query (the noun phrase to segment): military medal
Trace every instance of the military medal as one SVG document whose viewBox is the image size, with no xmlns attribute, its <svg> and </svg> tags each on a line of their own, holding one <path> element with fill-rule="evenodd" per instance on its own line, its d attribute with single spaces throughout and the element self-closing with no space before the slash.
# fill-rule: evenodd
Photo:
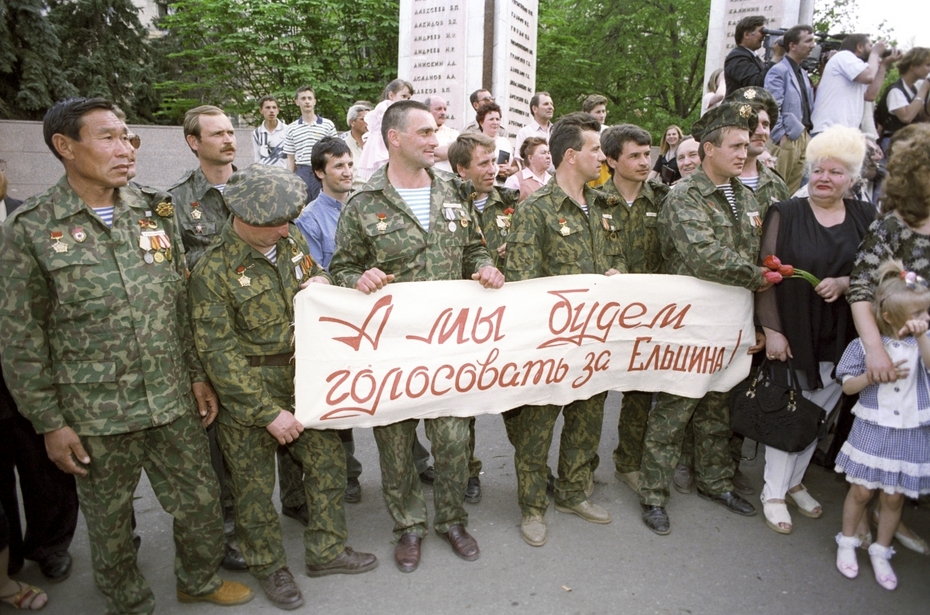
<svg viewBox="0 0 930 615">
<path fill-rule="evenodd" d="M 79 243 L 81 243 L 85 241 L 87 237 L 86 233 L 83 231 L 82 227 L 73 227 L 70 232 L 73 238 Z"/>
<path fill-rule="evenodd" d="M 387 225 L 385 221 L 387 215 L 383 213 L 377 213 L 377 217 L 379 221 L 376 226 L 377 230 L 383 233 L 387 229 Z"/>
<path fill-rule="evenodd" d="M 749 218 L 754 228 L 755 233 L 760 236 L 762 235 L 762 230 L 763 222 L 758 212 L 746 212 L 746 214 Z"/>
<path fill-rule="evenodd" d="M 146 252 L 143 256 L 143 260 L 148 264 L 152 264 L 154 262 L 154 258 L 152 253 L 150 252 Z"/>
<path fill-rule="evenodd" d="M 560 229 L 560 233 L 564 236 L 570 235 L 571 231 L 569 227 L 567 226 L 567 222 L 565 218 L 559 218 L 559 224 L 561 225 Z"/>
<path fill-rule="evenodd" d="M 173 205 L 169 202 L 163 201 L 157 204 L 155 210 L 160 217 L 169 217 L 173 215 L 174 211 Z"/>
<path fill-rule="evenodd" d="M 202 236 L 204 228 L 202 224 L 197 224 L 194 228 L 195 233 Z"/>
<path fill-rule="evenodd" d="M 165 257 L 162 252 L 159 251 L 154 253 L 153 258 L 156 263 L 161 263 L 165 261 Z"/>
<path fill-rule="evenodd" d="M 50 238 L 56 242 L 52 246 L 53 250 L 57 253 L 62 253 L 67 252 L 68 248 L 67 244 L 61 243 L 61 238 L 63 237 L 63 233 L 59 231 L 52 231 L 50 234 Z"/>
<path fill-rule="evenodd" d="M 450 221 L 448 225 L 449 231 L 451 232 L 455 232 L 457 228 L 456 224 L 454 221 Z"/>
<path fill-rule="evenodd" d="M 192 219 L 196 220 L 200 220 L 202 217 L 202 211 L 198 209 L 200 205 L 196 200 L 190 204 L 192 209 L 191 214 Z"/>
<path fill-rule="evenodd" d="M 240 265 L 235 272 L 240 275 L 238 282 L 241 287 L 249 287 L 251 283 L 251 279 L 245 275 L 246 267 Z"/>
<path fill-rule="evenodd" d="M 292 255 L 291 262 L 295 264 L 294 268 L 295 276 L 298 281 L 302 280 L 304 275 L 303 266 L 304 255 L 293 242 L 292 238 L 287 238 L 291 245 L 291 251 Z"/>
</svg>

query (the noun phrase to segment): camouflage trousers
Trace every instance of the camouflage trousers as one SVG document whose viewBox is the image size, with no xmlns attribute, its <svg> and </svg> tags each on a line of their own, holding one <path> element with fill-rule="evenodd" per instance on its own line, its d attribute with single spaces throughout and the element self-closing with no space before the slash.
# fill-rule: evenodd
<svg viewBox="0 0 930 615">
<path fill-rule="evenodd" d="M 303 471 L 301 465 L 293 459 L 286 446 L 280 446 L 277 450 L 279 490 L 279 495 L 282 506 L 293 508 L 297 508 L 306 504 L 303 483 Z M 351 429 L 337 431 L 345 453 L 347 474 L 347 478 L 358 478 L 362 471 L 361 463 L 354 457 L 355 447 Z"/>
<path fill-rule="evenodd" d="M 728 393 L 709 392 L 702 398 L 696 399 L 661 393 L 657 394 L 657 402 L 649 417 L 644 443 L 639 490 L 640 502 L 647 505 L 665 506 L 669 498 L 669 482 L 678 461 L 687 424 L 690 419 L 693 425 L 695 447 L 694 466 L 696 485 L 699 491 L 713 495 L 733 490 L 731 480 L 735 468 L 729 453 L 729 440 L 731 433 L 729 426 Z"/>
<path fill-rule="evenodd" d="M 382 486 L 386 505 L 395 523 L 393 532 L 396 540 L 404 533 L 415 533 L 422 537 L 427 533 L 427 509 L 420 481 L 414 463 L 413 450 L 418 420 L 412 419 L 373 429 L 379 452 L 382 475 Z M 468 517 L 463 504 L 468 477 L 468 418 L 441 417 L 423 420 L 426 434 L 431 443 L 435 472 L 434 493 L 435 515 L 433 524 L 436 531 L 444 533 L 454 524 L 467 525 Z"/>
<path fill-rule="evenodd" d="M 618 423 L 618 445 L 613 454 L 615 468 L 618 472 L 627 473 L 640 470 L 645 432 L 654 393 L 638 391 L 624 391 Z"/>
<path fill-rule="evenodd" d="M 143 469 L 161 506 L 174 517 L 173 530 L 175 549 L 174 568 L 178 589 L 192 595 L 206 595 L 218 589 L 222 582 L 217 573 L 223 554 L 223 526 L 218 485 L 211 465 L 207 433 L 191 411 L 170 424 L 125 434 L 106 436 L 82 436 L 82 443 L 91 459 L 87 476 L 77 478 L 76 483 L 80 506 L 86 520 L 96 585 L 106 597 L 108 614 L 153 613 L 156 599 L 139 569 L 132 533 L 133 497 Z"/>
<path fill-rule="evenodd" d="M 230 473 L 230 485 L 233 492 L 237 535 L 242 553 L 254 577 L 262 579 L 287 564 L 280 524 L 280 517 L 273 504 L 272 498 L 275 481 L 275 460 L 278 443 L 265 428 L 220 424 L 218 430 L 219 442 Z M 346 483 L 344 452 L 337 432 L 308 429 L 285 448 L 302 469 L 304 490 L 310 519 L 303 536 L 306 564 L 319 565 L 330 561 L 342 553 L 347 535 L 347 528 L 343 501 Z"/>
<path fill-rule="evenodd" d="M 687 426 L 682 444 L 680 457 L 678 464 L 693 468 L 694 458 L 695 440 L 693 426 L 690 420 Z M 741 460 L 744 437 L 738 434 L 733 433 L 729 440 L 729 446 L 730 454 L 736 465 L 737 468 Z"/>
<path fill-rule="evenodd" d="M 508 437 L 515 448 L 514 462 L 517 481 L 518 502 L 523 516 L 544 514 L 549 504 L 546 488 L 548 475 L 547 461 L 552 442 L 554 427 L 561 410 L 564 419 L 559 450 L 558 477 L 555 482 L 555 501 L 561 505 L 574 506 L 586 500 L 584 490 L 599 463 L 597 452 L 601 433 L 606 393 L 600 393 L 588 399 L 575 401 L 563 407 L 553 405 L 527 406 L 505 413 Z"/>
</svg>

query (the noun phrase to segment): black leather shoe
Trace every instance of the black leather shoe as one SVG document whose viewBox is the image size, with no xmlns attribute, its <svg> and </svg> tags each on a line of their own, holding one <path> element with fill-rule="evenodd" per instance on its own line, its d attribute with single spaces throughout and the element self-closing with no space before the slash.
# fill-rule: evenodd
<svg viewBox="0 0 930 615">
<path fill-rule="evenodd" d="M 433 485 L 435 481 L 435 471 L 433 466 L 428 466 L 424 471 L 419 474 L 419 478 L 422 483 L 426 485 Z"/>
<path fill-rule="evenodd" d="M 222 568 L 229 571 L 244 571 L 248 569 L 248 566 L 242 554 L 238 549 L 227 543 L 225 546 L 225 554 L 221 564 Z"/>
<path fill-rule="evenodd" d="M 45 577 L 54 582 L 59 582 L 68 578 L 71 572 L 72 566 L 72 558 L 67 551 L 60 551 L 54 553 L 39 561 L 38 561 L 40 569 Z"/>
<path fill-rule="evenodd" d="M 670 533 L 670 521 L 664 506 L 642 505 L 642 519 L 645 524 L 650 530 L 659 535 L 666 535 Z"/>
<path fill-rule="evenodd" d="M 547 494 L 554 495 L 555 491 L 555 478 L 553 474 L 549 473 L 547 477 L 547 481 L 546 490 Z"/>
<path fill-rule="evenodd" d="M 699 490 L 698 495 L 702 498 L 713 502 L 725 507 L 728 511 L 745 516 L 753 516 L 757 514 L 757 510 L 747 501 L 733 491 L 713 495 L 705 494 Z"/>
<path fill-rule="evenodd" d="M 479 477 L 470 477 L 468 480 L 467 487 L 465 491 L 464 501 L 470 503 L 479 503 L 481 500 L 481 486 Z"/>
<path fill-rule="evenodd" d="M 309 515 L 306 503 L 301 505 L 296 507 L 291 507 L 282 505 L 282 513 L 286 516 L 296 520 L 303 524 L 305 527 L 309 522 Z"/>
<path fill-rule="evenodd" d="M 344 500 L 348 503 L 359 503 L 361 500 L 361 490 L 358 478 L 353 477 L 349 479 L 348 477 Z"/>
</svg>

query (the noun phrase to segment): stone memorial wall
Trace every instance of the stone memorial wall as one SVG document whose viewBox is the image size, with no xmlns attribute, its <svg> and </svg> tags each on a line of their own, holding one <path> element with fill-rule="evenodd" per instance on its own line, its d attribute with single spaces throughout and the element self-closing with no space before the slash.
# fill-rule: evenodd
<svg viewBox="0 0 930 615">
<path fill-rule="evenodd" d="M 441 95 L 449 102 L 448 125 L 459 130 L 474 120 L 474 112 L 469 101 L 470 93 L 481 88 L 490 88 L 503 112 L 502 134 L 514 137 L 518 129 L 529 121 L 529 101 L 534 91 L 538 13 L 538 0 L 401 0 L 400 9 L 398 76 L 411 82 L 416 90 L 415 99 L 422 100 L 431 95 Z"/>
</svg>

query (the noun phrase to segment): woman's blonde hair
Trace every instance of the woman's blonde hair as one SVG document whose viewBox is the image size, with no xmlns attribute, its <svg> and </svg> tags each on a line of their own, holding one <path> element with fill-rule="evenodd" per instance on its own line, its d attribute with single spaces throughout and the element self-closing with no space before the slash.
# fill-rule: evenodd
<svg viewBox="0 0 930 615">
<path fill-rule="evenodd" d="M 806 157 L 808 173 L 818 164 L 828 159 L 836 160 L 846 167 L 854 182 L 859 179 L 867 149 L 864 135 L 859 130 L 837 125 L 829 127 L 810 140 L 806 150 Z"/>
<path fill-rule="evenodd" d="M 927 281 L 913 272 L 907 272 L 901 260 L 887 260 L 878 267 L 877 274 L 880 281 L 872 302 L 873 313 L 880 332 L 887 337 L 896 337 L 901 324 L 907 321 L 910 314 L 917 309 L 930 309 L 930 289 Z"/>
</svg>

